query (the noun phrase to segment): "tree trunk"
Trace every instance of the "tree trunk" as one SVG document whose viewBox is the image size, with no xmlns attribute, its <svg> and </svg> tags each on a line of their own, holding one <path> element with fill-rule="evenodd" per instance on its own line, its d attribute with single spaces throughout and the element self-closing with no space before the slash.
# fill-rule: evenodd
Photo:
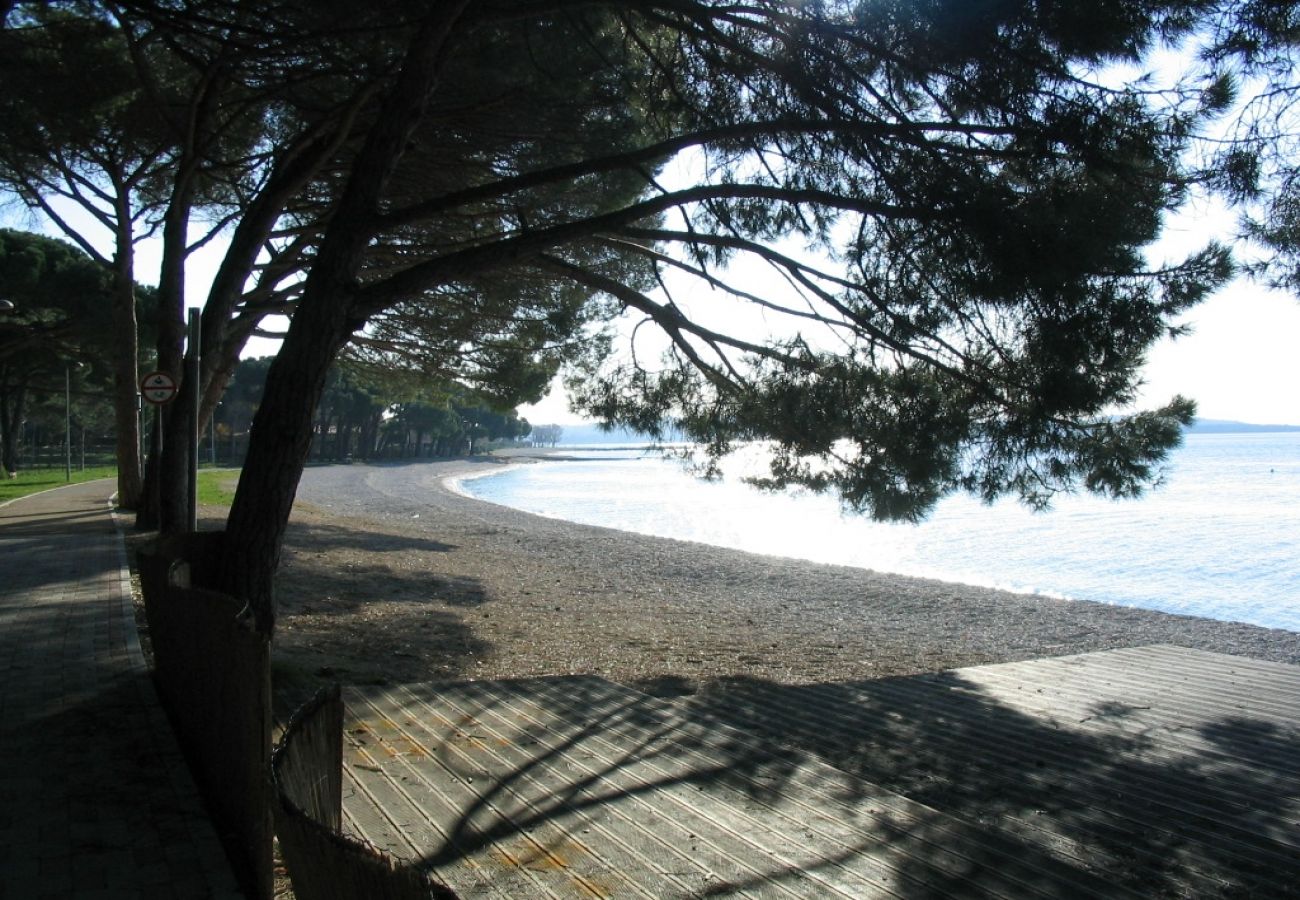
<svg viewBox="0 0 1300 900">
<path fill-rule="evenodd" d="M 22 425 L 26 388 L 24 384 L 20 383 L 12 386 L 6 384 L 0 387 L 0 465 L 5 476 L 13 476 L 18 470 L 18 465 L 20 429 Z"/>
<path fill-rule="evenodd" d="M 362 439 L 365 450 L 365 459 L 374 459 L 379 451 L 380 443 L 380 431 L 382 424 L 382 412 L 373 412 L 367 420 Z"/>
<path fill-rule="evenodd" d="M 275 620 L 273 581 L 298 482 L 310 452 L 314 411 L 322 395 L 330 367 L 338 351 L 363 322 L 352 315 L 352 295 L 364 255 L 373 236 L 370 226 L 394 167 L 420 119 L 443 62 L 449 38 L 468 0 L 433 5 L 407 50 L 402 69 L 350 171 L 348 181 L 323 239 L 282 347 L 269 370 L 261 404 L 254 420 L 249 448 L 228 521 L 221 568 L 224 590 L 245 600 L 259 632 L 271 638 Z"/>
<path fill-rule="evenodd" d="M 186 393 L 183 389 L 173 402 L 156 408 L 161 417 L 161 427 L 155 427 L 145 474 L 144 495 L 137 517 L 137 529 L 157 528 L 166 534 L 181 531 L 189 524 L 185 500 L 187 485 L 185 418 L 177 419 L 176 410 L 183 409 Z M 169 210 L 159 288 L 158 330 L 156 369 L 172 376 L 179 386 L 182 374 L 185 332 L 184 309 L 184 226 L 187 216 L 176 222 L 177 214 Z"/>
<path fill-rule="evenodd" d="M 349 416 L 343 434 L 341 459 L 346 460 L 355 456 L 354 437 L 358 427 L 355 418 Z"/>
<path fill-rule="evenodd" d="M 140 458 L 138 340 L 132 237 L 129 218 L 119 215 L 114 277 L 114 290 L 112 324 L 114 347 L 113 369 L 114 390 L 115 453 L 118 475 L 118 506 L 132 511 L 140 507 L 143 488 Z"/>
<path fill-rule="evenodd" d="M 228 520 L 223 551 L 223 589 L 246 601 L 260 633 L 272 635 L 275 617 L 272 583 L 298 482 L 312 449 L 314 408 L 324 390 L 327 373 L 337 353 L 348 340 L 354 324 L 348 317 L 338 291 L 301 303 L 286 338 L 269 371 L 262 399 L 253 421 L 249 446 Z"/>
<path fill-rule="evenodd" d="M 188 434 L 193 413 L 189 399 L 190 391 L 184 383 L 184 367 L 185 315 L 183 282 L 184 266 L 181 261 L 178 273 L 166 273 L 170 266 L 164 265 L 164 280 L 171 288 L 160 292 L 161 298 L 158 353 L 160 369 L 173 376 L 180 389 L 175 399 L 163 407 L 162 427 L 163 438 L 157 466 L 159 503 L 158 514 L 159 530 L 165 534 L 180 533 L 188 529 Z M 181 281 L 180 285 L 172 283 L 178 276 Z M 178 247 L 175 252 L 184 253 L 183 248 Z"/>
<path fill-rule="evenodd" d="M 137 514 L 136 527 L 139 531 L 157 530 L 160 504 L 159 492 L 160 488 L 159 468 L 161 455 L 163 430 L 162 421 L 164 413 L 162 407 L 153 405 L 150 411 L 149 434 L 143 493 Z"/>
<path fill-rule="evenodd" d="M 156 467 L 151 467 L 150 475 L 156 470 L 158 481 L 158 524 L 163 534 L 180 533 L 189 530 L 188 477 L 190 460 L 188 433 L 196 413 L 189 400 L 190 388 L 183 383 L 186 330 L 185 279 L 189 251 L 188 238 L 198 166 L 197 155 L 191 146 L 182 153 L 178 176 L 164 217 L 162 262 L 160 267 L 157 354 L 158 369 L 172 376 L 181 389 L 175 399 L 164 407 L 162 451 Z"/>
<path fill-rule="evenodd" d="M 177 377 L 180 388 L 177 397 L 164 408 L 162 451 L 159 458 L 159 530 L 164 534 L 184 533 L 189 529 L 189 471 L 192 464 L 190 458 L 190 432 L 193 426 L 193 411 L 188 388 L 182 379 Z"/>
<path fill-rule="evenodd" d="M 343 412 L 334 418 L 334 440 L 330 442 L 330 446 L 334 448 L 329 457 L 337 464 L 347 458 L 347 444 L 348 430 L 351 426 Z"/>
</svg>

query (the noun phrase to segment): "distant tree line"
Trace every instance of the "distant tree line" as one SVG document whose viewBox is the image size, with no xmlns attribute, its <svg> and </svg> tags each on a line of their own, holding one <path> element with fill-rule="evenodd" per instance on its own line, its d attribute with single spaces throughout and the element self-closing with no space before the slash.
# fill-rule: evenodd
<svg viewBox="0 0 1300 900">
<path fill-rule="evenodd" d="M 0 228 L 0 282 L 10 305 L 0 317 L 0 466 L 7 475 L 35 462 L 38 447 L 55 449 L 50 462 L 70 452 L 78 463 L 87 446 L 96 448 L 94 463 L 116 462 L 113 343 L 110 321 L 114 272 L 66 241 Z M 529 433 L 529 424 L 514 411 L 499 412 L 466 388 L 408 371 L 395 372 L 344 358 L 332 368 L 314 417 L 312 457 L 321 460 L 462 456 L 494 442 L 518 440 Z M 239 360 L 208 427 L 201 431 L 200 461 L 240 462 L 247 447 L 251 427 L 273 357 Z M 134 286 L 143 324 L 151 321 L 157 291 L 144 285 Z M 147 406 L 142 411 L 148 427 L 154 409 Z M 137 361 L 143 372 L 152 367 L 146 358 Z"/>
<path fill-rule="evenodd" d="M 534 446 L 546 446 L 553 447 L 557 445 L 563 436 L 563 427 L 557 424 L 533 426 L 529 436 Z"/>
<path fill-rule="evenodd" d="M 409 374 L 377 373 L 343 361 L 332 369 L 314 417 L 312 458 L 327 461 L 458 456 L 480 451 L 491 443 L 518 440 L 530 435 L 530 424 L 513 410 L 499 411 L 473 397 L 471 393 L 455 386 L 425 384 Z M 241 460 L 273 356 L 239 361 L 213 421 L 222 459 Z"/>
<path fill-rule="evenodd" d="M 6 474 L 16 473 L 38 445 L 62 445 L 71 434 L 82 448 L 89 433 L 94 443 L 114 444 L 116 427 L 113 404 L 115 343 L 111 331 L 113 272 L 66 242 L 14 230 L 0 229 L 0 286 L 9 305 L 0 316 L 0 466 Z M 137 284 L 134 289 L 142 323 L 151 321 L 157 291 Z"/>
</svg>

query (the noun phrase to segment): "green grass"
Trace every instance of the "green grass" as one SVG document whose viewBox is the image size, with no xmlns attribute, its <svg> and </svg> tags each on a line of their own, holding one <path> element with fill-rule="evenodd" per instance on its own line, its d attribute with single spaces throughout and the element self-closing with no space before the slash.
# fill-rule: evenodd
<svg viewBox="0 0 1300 900">
<path fill-rule="evenodd" d="M 116 477 L 116 468 L 111 465 L 72 471 L 72 482 L 66 481 L 64 469 L 40 469 L 20 471 L 16 479 L 11 480 L 0 477 L 0 503 L 45 490 L 64 486 L 73 483 Z M 209 469 L 200 469 L 198 476 L 198 498 L 201 505 L 229 506 L 232 501 L 240 470 L 232 468 Z"/>
<path fill-rule="evenodd" d="M 38 492 L 75 483 L 105 478 L 116 477 L 116 468 L 113 466 L 90 467 L 84 470 L 73 469 L 71 473 L 71 483 L 67 480 L 64 469 L 60 468 L 20 471 L 17 478 L 12 480 L 0 477 L 0 503 Z"/>
<path fill-rule="evenodd" d="M 198 501 L 200 505 L 229 506 L 233 500 L 240 472 L 237 468 L 208 468 L 199 470 L 197 484 Z"/>
</svg>

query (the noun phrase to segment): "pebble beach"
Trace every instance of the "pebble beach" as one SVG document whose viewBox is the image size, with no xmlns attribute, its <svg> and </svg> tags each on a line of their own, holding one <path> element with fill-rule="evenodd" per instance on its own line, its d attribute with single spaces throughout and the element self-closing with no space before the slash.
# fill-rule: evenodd
<svg viewBox="0 0 1300 900">
<path fill-rule="evenodd" d="M 1028 595 L 737 551 L 543 518 L 467 497 L 448 488 L 446 480 L 483 474 L 508 464 L 547 464 L 537 460 L 491 458 L 312 467 L 303 476 L 282 563 L 276 656 L 286 681 L 305 691 L 313 682 L 395 682 L 595 674 L 660 693 L 684 693 L 732 679 L 759 679 L 791 684 L 871 679 L 1131 646 L 1163 643 L 1300 665 L 1300 633 L 1095 603 Z"/>
</svg>

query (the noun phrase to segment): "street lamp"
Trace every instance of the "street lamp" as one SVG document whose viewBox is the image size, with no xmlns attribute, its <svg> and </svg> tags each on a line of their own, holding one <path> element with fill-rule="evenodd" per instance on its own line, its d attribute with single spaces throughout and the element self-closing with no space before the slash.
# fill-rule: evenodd
<svg viewBox="0 0 1300 900">
<path fill-rule="evenodd" d="M 70 398 L 70 378 L 71 362 L 65 364 L 65 480 L 70 483 L 71 477 L 71 421 Z"/>
<path fill-rule="evenodd" d="M 83 364 L 78 361 L 65 361 L 65 480 L 71 482 L 71 411 L 70 372 L 73 367 L 81 368 Z M 83 437 L 83 454 L 84 452 L 84 435 Z"/>
</svg>

